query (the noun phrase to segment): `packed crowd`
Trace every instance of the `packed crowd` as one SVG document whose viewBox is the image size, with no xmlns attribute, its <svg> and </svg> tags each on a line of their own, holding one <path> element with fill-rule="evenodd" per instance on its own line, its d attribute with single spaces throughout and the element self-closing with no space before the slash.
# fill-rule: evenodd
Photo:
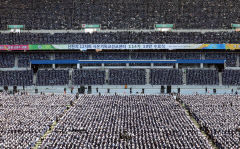
<svg viewBox="0 0 240 149">
<path fill-rule="evenodd" d="M 55 60 L 67 60 L 71 59 L 76 60 L 88 60 L 89 58 L 89 53 L 85 52 L 61 52 L 53 54 L 54 56 L 55 54 Z"/>
<path fill-rule="evenodd" d="M 45 33 L 23 33 L 17 34 L 19 33 L 1 34 L 0 32 L 0 44 L 6 45 L 23 44 L 130 44 L 128 43 L 137 44 L 202 44 L 207 43 L 218 44 L 229 43 L 238 44 L 240 37 L 240 32 L 209 32 L 205 33 L 195 32 L 182 33 L 170 32 L 107 32 L 105 33 L 57 33 L 53 34 Z"/>
<path fill-rule="evenodd" d="M 55 85 L 67 85 L 69 82 L 69 71 L 67 70 L 39 70 L 37 74 L 37 78 L 36 83 L 38 86 L 42 86 Z"/>
<path fill-rule="evenodd" d="M 213 141 L 217 148 L 231 148 L 235 149 L 240 148 L 240 144 L 239 140 L 240 136 L 240 100 L 239 96 L 235 95 L 182 95 L 181 100 L 187 107 L 191 114 L 197 121 L 200 125 L 201 129 L 206 132 L 206 133 Z"/>
<path fill-rule="evenodd" d="M 232 1 L 220 1 L 214 0 L 210 1 L 184 0 L 171 0 L 167 1 L 161 0 L 151 0 L 147 1 L 139 0 L 130 1 L 116 0 L 109 1 L 105 0 L 101 0 L 89 1 L 85 0 L 81 1 L 73 0 L 61 1 L 63 0 L 49 1 L 48 0 L 34 1 L 9 0 L 7 1 L 1 1 L 0 18 L 0 29 L 6 29 L 9 24 L 21 24 L 25 25 L 25 29 L 80 29 L 82 24 L 101 24 L 102 29 L 153 29 L 155 24 L 175 24 L 176 29 L 177 28 L 231 28 L 231 23 L 239 23 L 239 14 L 238 12 L 239 4 Z"/>
<path fill-rule="evenodd" d="M 38 59 L 39 60 L 52 59 L 61 60 L 59 59 L 94 60 L 104 60 L 102 59 L 111 60 L 155 60 L 164 59 L 168 60 L 177 59 L 226 59 L 226 65 L 230 67 L 237 66 L 237 57 L 238 53 L 230 52 L 216 52 L 218 53 L 206 52 L 202 53 L 198 52 L 134 52 L 124 52 L 102 52 L 98 53 L 94 52 L 54 52 L 56 53 L 45 52 L 7 53 L 4 52 L 0 54 L 0 68 L 14 68 L 17 59 L 18 61 L 18 67 L 23 68 L 30 67 L 30 60 Z M 105 81 L 104 80 L 105 74 L 94 72 L 98 74 L 97 76 L 89 71 L 79 78 L 80 74 L 75 75 L 75 84 L 102 84 L 106 83 L 114 85 L 130 84 L 135 85 L 141 85 L 145 84 L 145 72 L 136 70 L 122 70 L 113 70 L 109 73 L 111 77 Z M 186 73 L 186 80 L 187 85 L 219 85 L 219 76 L 217 70 L 189 69 Z M 68 70 L 40 70 L 37 74 L 37 85 L 66 85 L 70 79 Z M 0 82 L 3 85 L 7 85 L 11 86 L 15 85 L 20 86 L 27 86 L 32 85 L 33 77 L 30 71 L 13 71 L 5 70 L 1 71 L 2 75 Z M 178 85 L 182 84 L 182 75 L 180 71 L 182 69 L 171 71 L 161 71 L 164 69 L 155 71 L 154 69 L 150 78 L 150 84 L 155 85 L 159 84 Z M 239 70 L 230 70 L 226 69 L 222 74 L 223 85 L 239 85 Z M 129 66 L 139 66 L 139 70 L 143 66 L 151 66 L 150 64 L 144 63 L 129 63 Z M 126 64 L 115 63 L 117 64 L 105 64 L 105 66 L 126 66 Z M 85 66 L 101 66 L 101 64 L 81 64 L 80 67 Z M 154 64 L 154 66 L 175 66 L 175 64 Z M 61 68 L 58 64 L 55 68 Z M 50 64 L 48 68 L 53 68 Z M 66 66 L 62 68 L 67 68 L 70 66 Z M 22 79 L 15 79 L 17 78 L 24 78 Z M 40 65 L 39 68 L 43 68 Z M 82 76 L 85 79 L 81 79 Z M 74 69 L 76 69 L 75 65 Z"/>
<path fill-rule="evenodd" d="M 15 58 L 14 54 L 8 53 L 0 53 L 0 68 L 7 68 L 14 67 L 15 63 Z"/>
<path fill-rule="evenodd" d="M 44 52 L 42 53 L 31 53 L 25 54 L 27 53 L 19 53 L 14 55 L 16 56 L 15 59 L 17 56 L 18 60 L 18 67 L 30 67 L 30 60 L 45 60 L 50 59 L 50 53 Z"/>
<path fill-rule="evenodd" d="M 129 53 L 119 52 L 118 53 L 112 52 L 114 53 L 104 52 L 103 53 L 101 52 L 99 53 L 93 53 L 92 55 L 92 59 L 95 60 L 128 60 L 129 58 Z"/>
<path fill-rule="evenodd" d="M 224 70 L 223 74 L 222 72 L 223 83 L 222 81 L 223 85 L 233 85 L 235 86 L 240 85 L 240 76 L 239 78 L 240 74 L 240 70 Z"/>
<path fill-rule="evenodd" d="M 168 53 L 155 52 L 149 53 L 151 52 L 135 52 L 131 53 L 131 59 L 134 60 L 155 60 L 164 59 L 164 55 L 167 55 Z"/>
<path fill-rule="evenodd" d="M 155 85 L 181 85 L 183 84 L 182 79 L 182 70 L 176 69 L 155 69 L 151 70 L 150 80 L 150 84 Z"/>
<path fill-rule="evenodd" d="M 33 85 L 33 72 L 30 70 L 26 70 L 28 71 L 0 71 L 0 86 L 29 86 Z"/>
<path fill-rule="evenodd" d="M 0 93 L 0 148 L 6 148 L 23 149 L 21 148 L 29 149 L 34 147 L 36 143 L 50 127 L 57 118 L 62 115 L 67 106 L 74 97 L 70 95 L 28 95 L 22 94 L 8 95 L 4 93 Z"/>
<path fill-rule="evenodd" d="M 172 60 L 173 59 L 202 59 L 201 57 L 201 53 L 193 52 L 172 52 L 170 53 L 166 53 L 166 59 Z"/>
<path fill-rule="evenodd" d="M 114 85 L 126 85 L 124 84 L 133 85 L 142 85 L 146 84 L 146 69 L 114 69 L 109 69 L 108 78 L 105 70 L 89 69 L 82 70 L 74 69 L 71 78 L 69 70 L 40 69 L 37 73 L 36 84 L 37 86 L 60 85 L 67 85 L 71 79 L 74 85 L 101 85 L 105 84 Z M 155 85 L 183 85 L 183 73 L 181 69 L 162 68 L 160 69 L 151 69 L 149 77 L 150 84 Z M 219 74 L 217 70 L 199 69 L 186 69 L 186 85 L 219 85 Z M 2 86 L 30 86 L 34 84 L 33 79 L 34 74 L 32 70 L 15 70 L 13 71 L 0 71 L 0 77 L 1 75 L 0 84 Z M 225 69 L 222 73 L 222 84 L 225 85 L 234 85 L 232 86 L 240 85 L 240 76 L 239 78 L 240 70 Z M 137 65 L 130 65 L 135 67 Z M 146 66 L 145 64 L 140 66 Z M 121 65 L 120 63 L 116 65 Z"/>
<path fill-rule="evenodd" d="M 142 85 L 146 84 L 146 71 L 143 69 L 110 69 L 109 72 L 109 79 L 108 81 L 109 85 L 138 85 Z"/>
<path fill-rule="evenodd" d="M 204 149 L 210 149 L 210 146 L 197 128 L 192 123 L 190 119 L 186 116 L 185 112 L 173 98 L 172 96 L 166 95 L 159 96 L 155 95 L 139 95 L 129 96 L 117 95 L 113 96 L 107 95 L 84 95 L 79 98 L 74 106 L 69 110 L 67 114 L 60 119 L 58 124 L 49 136 L 43 141 L 42 148 L 181 148 Z"/>
<path fill-rule="evenodd" d="M 73 79 L 73 84 L 76 85 L 101 85 L 105 84 L 105 71 L 103 70 L 74 70 L 73 72 L 72 81 Z"/>
<path fill-rule="evenodd" d="M 214 53 L 216 52 L 212 53 L 207 52 L 203 55 L 205 55 L 205 59 L 222 59 L 226 60 L 226 65 L 229 67 L 236 67 L 237 55 L 236 53 L 216 53 L 218 54 Z"/>
<path fill-rule="evenodd" d="M 164 60 L 187 59 L 203 59 L 203 57 L 206 59 L 225 59 L 226 61 L 226 65 L 229 67 L 236 67 L 237 65 L 237 57 L 238 53 L 228 52 L 213 52 L 215 53 L 206 52 L 202 53 L 198 52 L 162 52 L 158 51 L 146 52 L 134 52 L 136 51 L 128 52 L 98 52 L 100 53 L 92 52 L 81 52 L 77 51 L 75 52 L 58 52 L 50 53 L 46 52 L 18 53 L 0 53 L 0 68 L 11 68 L 15 66 L 15 60 L 17 59 L 18 63 L 18 67 L 22 68 L 26 67 L 30 67 L 30 60 L 69 60 L 69 59 L 76 60 Z M 87 64 L 87 65 L 91 65 L 92 64 Z M 86 64 L 82 64 L 84 65 L 86 66 Z"/>
<path fill-rule="evenodd" d="M 218 85 L 219 83 L 219 77 L 218 72 L 217 70 L 213 70 L 197 69 L 187 69 L 186 72 L 186 84 L 189 85 Z"/>
</svg>

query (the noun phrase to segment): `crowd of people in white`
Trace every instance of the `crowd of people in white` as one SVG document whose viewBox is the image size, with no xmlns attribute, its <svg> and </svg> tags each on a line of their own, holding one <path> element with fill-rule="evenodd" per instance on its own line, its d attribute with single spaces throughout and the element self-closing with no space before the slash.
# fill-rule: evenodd
<svg viewBox="0 0 240 149">
<path fill-rule="evenodd" d="M 70 109 L 67 114 L 60 119 L 58 124 L 54 130 L 44 141 L 42 145 L 42 148 L 91 148 L 99 148 L 103 149 L 112 148 L 168 148 L 202 148 L 204 149 L 211 148 L 210 146 L 197 128 L 192 123 L 185 113 L 184 109 L 174 100 L 172 96 L 166 95 L 133 95 L 129 96 L 121 95 L 83 95 L 76 103 L 73 108 Z"/>
<path fill-rule="evenodd" d="M 32 148 L 36 143 L 41 136 L 47 131 L 48 131 L 53 122 L 62 114 L 66 108 L 66 105 L 75 97 L 71 95 L 24 95 L 26 94 L 20 95 L 9 95 L 5 93 L 1 93 L 0 96 L 0 148 L 22 149 L 23 148 Z"/>
<path fill-rule="evenodd" d="M 50 128 L 54 122 L 57 122 L 56 126 L 49 133 L 46 138 L 41 141 L 40 148 L 132 148 L 190 148 L 203 149 L 212 148 L 207 140 L 186 114 L 184 108 L 170 95 L 81 95 L 80 97 L 71 95 L 31 95 L 21 94 L 9 95 L 5 93 L 0 93 L 0 148 L 14 148 L 18 149 L 25 148 L 33 148 L 39 140 Z M 218 148 L 239 148 L 240 128 L 240 98 L 236 95 L 180 95 L 180 102 L 184 103 L 192 116 L 196 119 L 200 126 L 200 129 L 204 131 Z M 71 105 L 70 109 L 66 105 Z"/>
<path fill-rule="evenodd" d="M 181 99 L 186 105 L 191 114 L 197 121 L 200 125 L 202 130 L 206 132 L 216 145 L 219 148 L 230 148 L 235 149 L 240 148 L 240 97 L 237 95 L 181 95 Z"/>
</svg>

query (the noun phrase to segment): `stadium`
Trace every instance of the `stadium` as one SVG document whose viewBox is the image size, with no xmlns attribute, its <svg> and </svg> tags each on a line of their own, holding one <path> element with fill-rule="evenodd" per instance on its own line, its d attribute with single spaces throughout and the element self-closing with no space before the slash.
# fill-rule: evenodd
<svg viewBox="0 0 240 149">
<path fill-rule="evenodd" d="M 53 1 L 43 0 L 0 0 L 0 148 L 9 149 L 166 149 L 240 149 L 240 98 L 238 94 L 240 90 L 240 14 L 238 10 L 240 3 L 232 0 L 209 0 L 203 1 L 191 0 L 124 0 L 89 0 L 57 0 Z"/>
</svg>

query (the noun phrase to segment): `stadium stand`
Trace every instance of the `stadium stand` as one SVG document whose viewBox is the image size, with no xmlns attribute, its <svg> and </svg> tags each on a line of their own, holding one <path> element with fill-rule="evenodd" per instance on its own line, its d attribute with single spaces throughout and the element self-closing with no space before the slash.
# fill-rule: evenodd
<svg viewBox="0 0 240 149">
<path fill-rule="evenodd" d="M 208 1 L 204 2 L 195 0 L 179 1 L 174 0 L 166 1 L 161 0 L 155 1 L 144 1 L 140 0 L 132 1 L 117 1 L 115 0 L 110 2 L 106 0 L 90 1 L 78 1 L 74 0 L 62 1 L 61 0 L 51 1 L 44 0 L 40 1 L 27 1 L 23 3 L 21 0 L 2 1 L 0 29 L 6 29 L 6 26 L 10 24 L 24 24 L 26 29 L 79 29 L 82 24 L 101 24 L 102 29 L 148 29 L 153 28 L 154 24 L 167 24 L 165 23 L 175 24 L 175 28 L 231 28 L 231 23 L 235 23 L 239 22 L 239 16 L 238 12 L 239 4 L 235 3 L 232 1 Z"/>
<path fill-rule="evenodd" d="M 150 81 L 152 85 L 180 85 L 184 84 L 182 82 L 182 71 L 177 69 L 155 69 L 151 70 L 151 77 Z"/>
<path fill-rule="evenodd" d="M 57 53 L 58 52 L 54 53 L 55 55 L 55 59 L 58 60 L 62 60 L 66 59 L 69 60 L 67 59 L 80 60 L 88 60 L 89 58 L 89 54 L 87 53 L 80 52 L 82 53 L 76 52 L 65 52 Z"/>
<path fill-rule="evenodd" d="M 166 53 L 166 59 L 172 60 L 175 59 L 201 59 L 201 54 L 196 52 L 195 53 L 191 52 L 193 53 L 189 52 L 174 52 L 170 53 Z"/>
<path fill-rule="evenodd" d="M 49 53 L 46 52 L 42 53 L 33 53 L 27 54 L 29 53 L 24 53 L 14 54 L 17 55 L 18 59 L 18 67 L 30 67 L 30 60 L 45 60 L 50 59 Z"/>
<path fill-rule="evenodd" d="M 37 74 L 37 85 L 41 86 L 56 85 L 67 85 L 69 80 L 69 71 L 67 70 L 39 70 Z"/>
<path fill-rule="evenodd" d="M 113 53 L 109 53 L 105 52 L 106 53 L 93 53 L 92 55 L 92 59 L 95 60 L 125 60 L 129 59 L 129 55 L 128 53 L 124 53 L 118 52 L 117 55 L 114 51 Z"/>
<path fill-rule="evenodd" d="M 186 72 L 186 77 L 187 85 L 217 85 L 219 84 L 219 80 L 218 73 L 216 70 L 212 70 L 196 69 L 187 69 Z"/>
<path fill-rule="evenodd" d="M 225 59 L 226 61 L 226 65 L 230 67 L 234 67 L 236 66 L 237 56 L 236 58 L 236 53 L 217 53 L 219 54 L 213 53 L 205 53 L 205 59 Z"/>
<path fill-rule="evenodd" d="M 0 68 L 10 68 L 14 67 L 16 57 L 18 60 L 18 67 L 22 68 L 26 67 L 30 67 L 30 60 L 69 60 L 69 59 L 74 60 L 131 60 L 162 60 L 189 59 L 202 59 L 202 56 L 203 57 L 208 60 L 216 59 L 217 60 L 221 59 L 226 60 L 226 66 L 229 67 L 237 67 L 237 59 L 238 53 L 230 52 L 214 52 L 216 53 L 208 52 L 201 53 L 199 52 L 163 52 L 159 51 L 151 52 L 102 52 L 98 53 L 94 52 L 91 53 L 87 52 L 78 52 L 74 51 L 76 52 L 57 52 L 51 53 L 45 52 L 37 53 L 39 52 L 32 53 L 28 52 L 24 53 L 1 53 L 0 57 L 1 61 L 0 64 Z M 166 65 L 173 65 L 171 64 L 154 64 L 159 66 Z M 83 64 L 86 65 L 92 65 L 90 64 Z"/>
<path fill-rule="evenodd" d="M 179 32 L 112 32 L 104 33 L 98 32 L 100 33 L 57 33 L 53 34 L 45 33 L 20 33 L 0 34 L 0 44 L 10 44 L 8 45 L 17 44 L 70 44 L 68 43 L 75 44 L 105 44 L 103 43 L 109 44 L 113 43 L 126 44 L 132 43 L 145 44 L 192 44 L 215 43 L 213 44 L 232 43 L 234 44 L 239 42 L 240 32 L 209 32 L 205 33 L 197 32 L 191 32 L 187 33 L 183 32 L 177 33 Z"/>
<path fill-rule="evenodd" d="M 126 85 L 124 84 L 133 85 L 144 85 L 146 83 L 146 79 L 145 77 L 146 73 L 144 69 L 110 69 L 109 72 L 109 84 L 112 85 Z"/>
<path fill-rule="evenodd" d="M 240 70 L 224 70 L 223 75 L 223 85 L 240 85 L 240 79 L 239 74 L 240 76 Z"/>
<path fill-rule="evenodd" d="M 154 53 L 146 52 L 133 52 L 135 53 L 131 53 L 131 59 L 134 60 L 155 60 L 164 59 L 163 54 L 164 56 L 164 53 L 152 52 Z"/>
<path fill-rule="evenodd" d="M 1 75 L 0 84 L 2 86 L 29 86 L 33 84 L 33 72 L 29 70 L 27 71 L 0 71 L 0 77 Z"/>
<path fill-rule="evenodd" d="M 0 68 L 9 68 L 14 67 L 14 64 L 15 60 L 14 62 L 15 57 L 14 54 L 8 53 L 1 53 L 0 56 Z"/>
<path fill-rule="evenodd" d="M 73 84 L 76 85 L 101 85 L 105 84 L 105 71 L 101 70 L 74 70 L 73 75 Z"/>
</svg>

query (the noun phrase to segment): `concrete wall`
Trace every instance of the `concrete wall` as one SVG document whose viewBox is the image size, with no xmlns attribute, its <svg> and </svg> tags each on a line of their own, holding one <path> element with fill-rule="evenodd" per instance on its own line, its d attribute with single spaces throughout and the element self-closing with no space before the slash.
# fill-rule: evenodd
<svg viewBox="0 0 240 149">
<path fill-rule="evenodd" d="M 116 94 L 114 93 L 121 94 L 130 94 L 130 88 L 132 88 L 132 94 L 140 94 L 142 93 L 142 89 L 144 89 L 144 94 L 160 94 L 161 90 L 160 91 L 161 87 L 160 85 L 128 85 L 126 90 L 124 85 L 102 85 L 104 86 L 98 85 L 94 85 L 96 86 L 91 86 L 92 88 L 92 94 L 99 94 L 99 93 L 103 94 L 107 94 L 109 88 L 110 92 L 109 94 Z M 231 94 L 233 88 L 233 92 L 234 94 L 237 90 L 240 94 L 240 88 L 237 86 L 190 86 L 183 85 L 179 86 L 171 86 L 171 91 L 176 93 L 178 92 L 178 88 L 180 88 L 180 93 L 183 94 L 196 94 L 196 93 L 200 94 L 214 94 L 212 89 L 216 89 L 216 94 Z M 64 93 L 64 88 L 66 88 L 66 93 L 71 93 L 71 89 L 67 86 L 30 86 L 24 88 L 27 92 L 31 93 L 35 93 L 35 89 L 38 89 L 38 93 L 42 92 L 47 93 Z M 78 88 L 80 88 L 80 86 L 74 86 L 73 94 L 75 94 L 78 92 Z M 22 86 L 19 86 L 16 88 L 20 91 L 24 91 Z M 8 90 L 12 92 L 13 88 L 11 85 L 9 88 L 8 86 Z M 85 92 L 87 95 L 88 87 L 88 86 L 85 86 Z M 0 90 L 4 90 L 5 89 L 1 86 L 0 85 Z M 165 87 L 165 94 L 167 91 L 167 86 L 163 86 Z M 206 87 L 207 89 L 207 93 L 206 92 Z M 97 89 L 98 87 L 98 91 L 97 93 Z"/>
</svg>

